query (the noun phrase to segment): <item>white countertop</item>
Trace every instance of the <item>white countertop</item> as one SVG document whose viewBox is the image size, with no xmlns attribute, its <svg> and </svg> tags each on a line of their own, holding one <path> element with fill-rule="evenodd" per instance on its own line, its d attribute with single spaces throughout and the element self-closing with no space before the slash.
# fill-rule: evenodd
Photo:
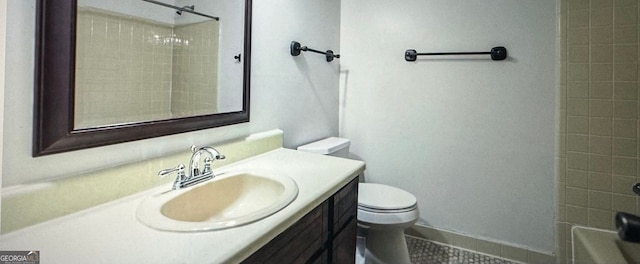
<svg viewBox="0 0 640 264">
<path fill-rule="evenodd" d="M 165 185 L 86 210 L 7 234 L 0 237 L 0 250 L 39 250 L 41 263 L 235 263 L 240 262 L 290 226 L 358 175 L 364 171 L 364 162 L 313 154 L 286 149 L 278 149 L 264 154 L 216 169 L 216 173 L 238 170 L 246 170 L 267 175 L 278 174 L 290 177 L 296 181 L 299 191 L 297 198 L 282 210 L 266 218 L 246 225 L 228 229 L 205 232 L 184 233 L 161 231 L 145 226 L 136 219 L 136 209 L 141 200 L 149 195 L 170 189 L 170 185 Z"/>
</svg>

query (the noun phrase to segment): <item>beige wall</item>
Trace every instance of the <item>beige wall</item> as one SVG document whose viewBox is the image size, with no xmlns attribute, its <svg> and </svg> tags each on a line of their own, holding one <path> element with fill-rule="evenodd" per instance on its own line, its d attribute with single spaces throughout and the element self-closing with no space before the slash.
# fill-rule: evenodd
<svg viewBox="0 0 640 264">
<path fill-rule="evenodd" d="M 570 262 L 571 256 L 570 226 L 577 225 L 608 229 L 615 228 L 614 214 L 619 211 L 640 213 L 638 198 L 631 190 L 632 184 L 638 181 L 638 127 L 639 123 L 638 78 L 638 24 L 638 0 L 560 0 L 561 79 L 560 84 L 561 97 L 560 104 L 560 138 L 558 190 L 558 232 L 559 260 Z"/>
</svg>

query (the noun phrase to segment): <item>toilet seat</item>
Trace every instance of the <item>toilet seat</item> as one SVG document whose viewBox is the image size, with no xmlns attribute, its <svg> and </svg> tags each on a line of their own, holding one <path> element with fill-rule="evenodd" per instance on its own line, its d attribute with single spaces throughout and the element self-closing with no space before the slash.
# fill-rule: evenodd
<svg viewBox="0 0 640 264">
<path fill-rule="evenodd" d="M 371 208 L 366 206 L 358 205 L 358 209 L 361 210 L 376 213 L 389 213 L 387 214 L 399 213 L 408 212 L 416 209 L 417 207 L 417 205 L 407 208 L 395 209 L 381 209 Z"/>
<path fill-rule="evenodd" d="M 359 183 L 358 198 L 358 206 L 357 217 L 358 221 L 371 224 L 393 225 L 404 224 L 412 224 L 418 219 L 419 215 L 417 204 L 417 199 L 411 194 L 401 189 L 386 185 L 371 183 Z"/>
<path fill-rule="evenodd" d="M 358 207 L 369 211 L 384 212 L 403 212 L 414 209 L 417 204 L 417 198 L 408 192 L 398 188 L 386 185 L 373 183 L 359 183 L 358 192 Z"/>
<path fill-rule="evenodd" d="M 417 207 L 414 209 L 409 211 L 396 213 L 387 213 L 389 212 L 382 213 L 366 211 L 358 208 L 357 212 L 357 216 L 358 222 L 367 226 L 374 225 L 378 225 L 378 228 L 386 229 L 390 228 L 407 227 L 412 225 L 416 222 L 419 217 L 419 211 Z"/>
</svg>

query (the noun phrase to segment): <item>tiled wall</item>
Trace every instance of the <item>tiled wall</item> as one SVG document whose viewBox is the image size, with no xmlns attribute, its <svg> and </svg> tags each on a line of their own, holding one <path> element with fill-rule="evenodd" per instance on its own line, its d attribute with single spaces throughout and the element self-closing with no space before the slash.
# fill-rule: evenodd
<svg viewBox="0 0 640 264">
<path fill-rule="evenodd" d="M 80 8 L 78 14 L 76 69 L 76 118 L 75 123 L 77 127 L 85 127 L 115 123 L 146 120 L 169 116 L 172 63 L 172 45 L 163 41 L 172 37 L 172 27 L 132 17 L 127 17 L 94 9 Z"/>
<path fill-rule="evenodd" d="M 211 20 L 203 22 L 181 26 L 175 26 L 174 31 L 176 40 L 180 40 L 174 45 L 173 62 L 173 87 L 171 93 L 172 98 L 171 111 L 174 117 L 178 117 L 211 113 L 211 109 L 217 109 L 217 105 L 218 69 L 218 52 L 219 34 L 211 34 L 211 32 L 219 32 L 219 22 Z"/>
<path fill-rule="evenodd" d="M 198 114 L 210 113 L 217 108 L 217 94 L 218 34 L 210 33 L 219 31 L 217 20 L 175 27 L 171 25 L 90 8 L 80 8 L 78 14 L 76 78 L 76 118 L 75 123 L 77 127 L 86 127 L 117 123 L 142 121 Z M 203 52 L 211 55 L 202 56 Z"/>
<path fill-rule="evenodd" d="M 615 212 L 622 211 L 638 214 L 640 210 L 639 199 L 631 190 L 632 185 L 639 180 L 639 154 L 638 141 L 639 137 L 638 53 L 639 9 L 638 0 L 561 0 L 559 12 L 560 29 L 559 39 L 561 48 L 559 89 L 560 93 L 559 111 L 560 115 L 558 169 L 558 262 L 571 261 L 571 245 L 570 226 L 577 225 L 608 229 L 616 227 L 613 219 Z"/>
</svg>

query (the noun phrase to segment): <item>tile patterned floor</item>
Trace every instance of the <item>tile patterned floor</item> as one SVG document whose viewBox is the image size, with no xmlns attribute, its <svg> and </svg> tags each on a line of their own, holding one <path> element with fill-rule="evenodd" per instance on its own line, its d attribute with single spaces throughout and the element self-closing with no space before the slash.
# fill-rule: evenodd
<svg viewBox="0 0 640 264">
<path fill-rule="evenodd" d="M 417 264 L 479 264 L 517 264 L 516 262 L 512 262 L 507 260 L 459 249 L 417 238 L 410 236 L 406 236 L 411 262 Z"/>
</svg>

